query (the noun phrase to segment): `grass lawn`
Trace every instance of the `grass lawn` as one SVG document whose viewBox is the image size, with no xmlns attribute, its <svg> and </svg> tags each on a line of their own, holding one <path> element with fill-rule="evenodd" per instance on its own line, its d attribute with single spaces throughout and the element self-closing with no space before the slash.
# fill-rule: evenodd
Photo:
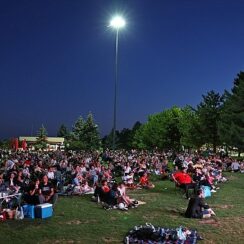
<svg viewBox="0 0 244 244">
<path fill-rule="evenodd" d="M 217 214 L 217 218 L 210 221 L 210 223 L 206 223 L 202 220 L 190 219 L 184 218 L 181 214 L 187 206 L 187 200 L 183 198 L 179 189 L 175 189 L 174 184 L 168 180 L 164 181 L 155 179 L 155 188 L 151 190 L 144 190 L 130 191 L 129 195 L 139 200 L 146 202 L 146 204 L 140 206 L 136 209 L 132 209 L 127 212 L 118 210 L 113 210 L 107 211 L 103 209 L 98 205 L 90 200 L 91 196 L 73 197 L 64 197 L 60 198 L 56 207 L 54 216 L 50 219 L 42 220 L 38 219 L 34 220 L 23 220 L 19 221 L 13 220 L 0 223 L 0 243 L 101 243 L 121 243 L 127 231 L 137 225 L 145 224 L 146 222 L 163 227 L 179 227 L 180 225 L 197 229 L 205 240 L 199 243 L 244 243 L 244 174 L 234 173 L 227 173 L 228 182 L 220 185 L 221 189 L 210 198 L 207 201 Z"/>
</svg>

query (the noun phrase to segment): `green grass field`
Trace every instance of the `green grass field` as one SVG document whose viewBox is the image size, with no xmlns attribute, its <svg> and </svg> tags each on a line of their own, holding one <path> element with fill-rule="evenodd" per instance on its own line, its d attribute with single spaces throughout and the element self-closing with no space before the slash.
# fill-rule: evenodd
<svg viewBox="0 0 244 244">
<path fill-rule="evenodd" d="M 234 173 L 228 173 L 229 182 L 220 185 L 221 189 L 206 201 L 215 211 L 217 215 L 216 219 L 208 221 L 184 218 L 181 213 L 185 210 L 188 201 L 182 197 L 182 193 L 168 180 L 162 181 L 156 178 L 154 182 L 156 186 L 153 190 L 144 190 L 130 191 L 129 196 L 147 203 L 127 212 L 119 210 L 114 210 L 106 211 L 99 205 L 91 201 L 91 196 L 71 197 L 60 197 L 53 217 L 45 220 L 10 220 L 0 224 L 0 243 L 121 243 L 128 230 L 130 230 L 135 225 L 145 224 L 146 222 L 163 227 L 179 227 L 180 225 L 196 229 L 205 239 L 199 243 L 244 243 L 244 174 Z"/>
</svg>

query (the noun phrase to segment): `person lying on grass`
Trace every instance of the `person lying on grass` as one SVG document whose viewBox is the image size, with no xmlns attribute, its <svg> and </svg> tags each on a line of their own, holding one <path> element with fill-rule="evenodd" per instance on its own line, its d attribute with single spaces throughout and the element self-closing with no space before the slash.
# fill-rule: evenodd
<svg viewBox="0 0 244 244">
<path fill-rule="evenodd" d="M 190 218 L 210 218 L 211 216 L 215 216 L 215 214 L 213 210 L 205 203 L 204 198 L 204 194 L 201 188 L 200 190 L 197 190 L 197 195 L 194 197 L 190 198 L 187 209 L 185 213 L 185 217 Z"/>
</svg>

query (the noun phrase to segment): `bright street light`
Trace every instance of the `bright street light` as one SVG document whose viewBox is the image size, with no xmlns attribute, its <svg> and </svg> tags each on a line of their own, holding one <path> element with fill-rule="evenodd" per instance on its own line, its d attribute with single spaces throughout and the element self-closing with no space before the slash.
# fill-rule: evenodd
<svg viewBox="0 0 244 244">
<path fill-rule="evenodd" d="M 114 96 L 114 107 L 113 126 L 113 143 L 112 145 L 114 151 L 115 149 L 115 144 L 116 130 L 117 112 L 117 96 L 118 78 L 118 50 L 119 34 L 119 30 L 125 26 L 126 24 L 125 20 L 121 17 L 122 16 L 116 15 L 110 22 L 109 28 L 110 27 L 116 29 L 116 33 L 115 52 L 115 77 Z"/>
<path fill-rule="evenodd" d="M 110 22 L 110 26 L 116 29 L 118 29 L 123 28 L 126 24 L 125 20 L 120 16 L 115 16 Z"/>
</svg>

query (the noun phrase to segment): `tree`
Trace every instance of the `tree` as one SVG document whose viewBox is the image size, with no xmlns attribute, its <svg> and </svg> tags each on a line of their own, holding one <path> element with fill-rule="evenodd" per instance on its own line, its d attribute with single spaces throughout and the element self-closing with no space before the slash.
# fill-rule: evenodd
<svg viewBox="0 0 244 244">
<path fill-rule="evenodd" d="M 199 135 L 198 135 L 203 144 L 207 143 L 212 144 L 213 148 L 213 151 L 216 152 L 216 149 L 217 145 L 220 145 L 220 139 L 218 131 L 219 130 L 220 116 L 224 101 L 224 96 L 214 92 L 215 91 L 211 91 L 206 94 L 208 95 L 203 95 L 203 100 L 197 107 L 197 108 L 196 112 L 199 119 L 199 124 L 198 124 L 200 131 Z"/>
<path fill-rule="evenodd" d="M 4 139 L 0 141 L 0 148 L 3 149 L 10 149 L 11 147 L 11 141 L 8 139 Z"/>
<path fill-rule="evenodd" d="M 92 150 L 99 149 L 101 145 L 100 140 L 99 132 L 98 131 L 98 127 L 94 122 L 93 116 L 92 113 L 89 113 L 83 127 L 83 133 L 82 138 L 86 149 Z"/>
<path fill-rule="evenodd" d="M 148 147 L 148 146 L 145 140 L 147 132 L 146 125 L 147 124 L 142 124 L 144 125 L 141 125 L 139 129 L 135 132 L 135 134 L 133 138 L 133 147 L 139 149 L 147 149 Z"/>
<path fill-rule="evenodd" d="M 240 72 L 237 77 L 234 81 L 234 86 L 230 92 L 225 91 L 225 96 L 226 100 L 224 104 L 224 107 L 221 114 L 221 119 L 219 127 L 219 131 L 220 137 L 223 142 L 229 146 L 234 147 L 238 149 L 239 154 L 244 151 L 244 72 Z"/>
<path fill-rule="evenodd" d="M 63 124 L 62 124 L 59 129 L 57 133 L 57 136 L 60 137 L 64 137 L 65 139 L 69 139 L 68 138 L 70 134 L 68 128 Z"/>
<path fill-rule="evenodd" d="M 137 132 L 140 128 L 141 128 L 142 124 L 140 121 L 136 121 L 132 128 L 131 133 L 130 139 L 128 143 L 128 147 L 131 149 L 135 148 L 134 147 L 134 139 Z"/>
<path fill-rule="evenodd" d="M 195 148 L 197 149 L 201 147 L 203 143 L 201 139 L 201 135 L 202 133 L 199 121 L 199 119 L 196 112 L 192 107 L 188 106 L 185 107 L 181 109 L 181 113 L 179 127 L 180 132 L 181 136 L 180 143 L 181 141 L 181 145 L 189 149 L 191 148 Z"/>
<path fill-rule="evenodd" d="M 84 120 L 82 116 L 80 116 L 76 121 L 73 127 L 72 134 L 72 139 L 77 141 L 81 141 L 83 140 L 84 130 L 84 124 L 85 124 Z"/>
<path fill-rule="evenodd" d="M 137 130 L 140 128 L 141 124 L 138 120 L 133 126 L 132 129 L 126 128 L 125 128 L 120 131 L 116 130 L 116 138 L 115 136 L 116 141 L 115 142 L 116 148 L 130 150 L 128 149 L 132 149 L 134 146 L 133 142 Z M 111 132 L 107 135 L 103 137 L 102 142 L 103 148 L 107 148 L 112 149 L 113 137 L 113 130 L 111 130 Z"/>
<path fill-rule="evenodd" d="M 69 141 L 69 147 L 70 149 L 79 150 L 90 150 L 99 149 L 100 147 L 100 138 L 98 130 L 98 127 L 94 122 L 92 113 L 89 113 L 85 122 L 82 116 L 78 118 L 74 125 L 71 138 Z"/>
<path fill-rule="evenodd" d="M 118 138 L 118 140 L 116 144 L 117 146 L 117 148 L 124 149 L 128 149 L 126 150 L 130 149 L 131 142 L 132 136 L 132 130 L 128 129 L 129 128 L 125 128 L 121 130 L 116 137 Z"/>
<path fill-rule="evenodd" d="M 103 137 L 102 140 L 102 145 L 104 149 L 112 149 L 113 147 L 113 129 L 112 129 L 109 134 Z M 115 148 L 117 147 L 118 143 L 119 133 L 120 133 L 117 129 L 115 132 Z"/>
<path fill-rule="evenodd" d="M 139 148 L 143 148 L 152 149 L 156 148 L 165 149 L 169 149 L 180 150 L 180 139 L 181 137 L 179 128 L 179 124 L 181 113 L 181 109 L 177 107 L 173 107 L 173 108 L 165 110 L 163 112 L 152 115 L 149 116 L 147 122 L 139 128 L 135 134 L 134 141 L 134 145 Z"/>
<path fill-rule="evenodd" d="M 48 134 L 46 128 L 42 125 L 37 133 L 37 139 L 35 145 L 36 148 L 39 149 L 43 149 L 47 148 L 47 136 Z"/>
</svg>

